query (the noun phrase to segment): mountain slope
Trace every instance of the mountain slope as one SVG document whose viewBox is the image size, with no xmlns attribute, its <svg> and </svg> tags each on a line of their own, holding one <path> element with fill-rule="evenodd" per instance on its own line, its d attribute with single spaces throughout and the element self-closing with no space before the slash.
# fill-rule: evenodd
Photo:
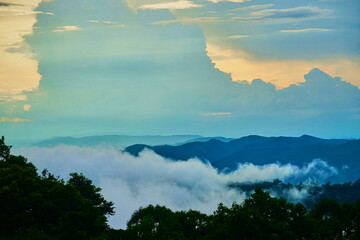
<svg viewBox="0 0 360 240">
<path fill-rule="evenodd" d="M 45 140 L 34 144 L 34 146 L 45 147 L 53 146 L 61 144 L 64 145 L 87 146 L 96 146 L 102 144 L 108 145 L 112 145 L 118 147 L 126 147 L 131 145 L 140 143 L 150 145 L 176 144 L 182 143 L 198 138 L 202 137 L 198 135 L 182 135 L 162 136 L 158 135 L 154 136 L 138 136 L 116 135 L 104 135 L 102 136 L 91 136 L 78 138 L 70 137 L 57 137 L 50 139 Z"/>
<path fill-rule="evenodd" d="M 227 142 L 223 142 L 215 139 L 212 139 L 206 142 L 192 142 L 177 146 L 164 145 L 160 146 L 135 145 L 127 147 L 125 150 L 133 155 L 138 155 L 143 149 L 147 148 L 164 157 L 176 160 L 185 160 L 196 157 L 204 161 L 208 161 L 215 167 L 220 170 L 228 169 L 229 170 L 236 170 L 238 163 L 248 162 L 260 165 L 277 162 L 284 164 L 290 163 L 301 167 L 306 162 L 310 162 L 315 159 L 322 159 L 338 169 L 347 169 L 346 173 L 352 179 L 358 178 L 360 174 L 360 140 L 332 139 L 323 139 L 304 135 L 300 137 L 272 137 L 250 136 L 244 137 Z"/>
</svg>

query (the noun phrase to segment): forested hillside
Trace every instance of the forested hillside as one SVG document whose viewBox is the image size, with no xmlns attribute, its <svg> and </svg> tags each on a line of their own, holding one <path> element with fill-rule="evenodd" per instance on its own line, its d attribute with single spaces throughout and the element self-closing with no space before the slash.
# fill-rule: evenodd
<svg viewBox="0 0 360 240">
<path fill-rule="evenodd" d="M 106 216 L 114 214 L 113 203 L 105 200 L 100 193 L 101 189 L 92 185 L 92 181 L 81 174 L 73 173 L 67 182 L 57 177 L 45 170 L 39 175 L 35 166 L 22 156 L 15 156 L 10 154 L 10 147 L 5 145 L 3 137 L 0 142 L 0 239 L 32 239 L 36 240 L 47 239 L 101 239 L 109 228 L 107 224 Z"/>
<path fill-rule="evenodd" d="M 101 189 L 93 185 L 91 180 L 79 173 L 72 173 L 67 182 L 45 170 L 39 175 L 35 166 L 22 156 L 15 156 L 10 153 L 11 147 L 6 145 L 2 137 L 0 144 L 0 239 L 21 240 L 29 239 L 44 240 L 58 240 L 67 239 L 88 240 L 97 239 L 142 239 L 146 240 L 179 239 L 312 239 L 360 239 L 360 201 L 354 193 L 351 203 L 345 198 L 340 202 L 324 198 L 309 210 L 300 203 L 293 203 L 281 198 L 271 197 L 269 192 L 265 192 L 254 184 L 254 190 L 247 200 L 242 203 L 234 203 L 231 207 L 227 207 L 220 203 L 217 209 L 213 214 L 207 215 L 197 211 L 173 211 L 166 207 L 149 205 L 134 212 L 125 230 L 115 230 L 108 226 L 106 217 L 115 213 L 112 202 L 105 200 L 101 193 Z M 244 186 L 236 185 L 230 186 L 242 190 Z M 350 185 L 357 190 L 358 182 Z M 341 189 L 341 185 L 335 185 L 334 189 Z M 329 184 L 324 187 L 331 188 Z M 250 192 L 252 186 L 248 186 Z"/>
</svg>

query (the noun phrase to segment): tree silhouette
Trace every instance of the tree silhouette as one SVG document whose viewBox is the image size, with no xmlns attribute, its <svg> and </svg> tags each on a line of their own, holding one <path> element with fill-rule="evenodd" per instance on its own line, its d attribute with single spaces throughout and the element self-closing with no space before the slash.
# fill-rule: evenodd
<svg viewBox="0 0 360 240">
<path fill-rule="evenodd" d="M 68 183 L 54 176 L 45 169 L 40 177 L 37 173 L 37 170 L 32 163 L 27 162 L 27 159 L 21 156 L 15 156 L 10 154 L 10 147 L 5 144 L 4 138 L 1 138 L 0 145 L 0 152 L 1 156 L 0 167 L 0 239 L 70 239 L 97 239 L 105 234 L 108 229 L 106 214 L 114 214 L 113 202 L 107 202 L 100 193 L 101 189 L 94 186 L 91 181 L 80 174 L 73 173 Z"/>
</svg>

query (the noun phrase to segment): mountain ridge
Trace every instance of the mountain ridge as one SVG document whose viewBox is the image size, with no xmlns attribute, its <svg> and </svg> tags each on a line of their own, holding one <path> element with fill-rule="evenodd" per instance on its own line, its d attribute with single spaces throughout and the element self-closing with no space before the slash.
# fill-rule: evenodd
<svg viewBox="0 0 360 240">
<path fill-rule="evenodd" d="M 134 144 L 141 143 L 149 145 L 175 144 L 179 144 L 190 140 L 203 137 L 199 135 L 170 135 L 166 136 L 160 135 L 146 135 L 142 136 L 122 135 L 92 135 L 94 136 L 76 137 L 67 136 L 65 137 L 56 137 L 44 140 L 36 143 L 31 146 L 46 147 L 54 146 L 60 144 L 64 145 L 87 146 L 95 146 L 103 144 L 108 145 L 112 145 L 116 147 L 126 147 Z"/>
<path fill-rule="evenodd" d="M 145 148 L 153 151 L 157 154 L 170 159 L 183 161 L 192 158 L 197 158 L 205 162 L 208 162 L 214 167 L 221 171 L 226 170 L 232 171 L 237 169 L 238 163 L 252 163 L 257 165 L 261 165 L 273 163 L 287 164 L 289 163 L 301 167 L 306 163 L 308 163 L 315 159 L 320 159 L 335 167 L 340 170 L 346 168 L 346 174 L 349 174 L 348 178 L 353 180 L 359 177 L 360 169 L 360 140 L 336 139 L 324 139 L 306 135 L 298 137 L 266 137 L 254 135 L 250 135 L 227 142 L 223 142 L 216 139 L 212 139 L 206 142 L 191 142 L 176 146 L 165 145 L 155 146 L 149 146 L 142 144 L 138 144 L 127 147 L 124 151 L 136 156 Z"/>
</svg>

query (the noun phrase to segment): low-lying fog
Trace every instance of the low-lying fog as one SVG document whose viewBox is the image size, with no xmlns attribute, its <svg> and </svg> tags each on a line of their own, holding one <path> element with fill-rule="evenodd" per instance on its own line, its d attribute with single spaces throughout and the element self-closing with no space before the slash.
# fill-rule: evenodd
<svg viewBox="0 0 360 240">
<path fill-rule="evenodd" d="M 108 219 L 112 228 L 124 228 L 132 213 L 141 206 L 146 206 L 150 204 L 160 204 L 175 210 L 195 209 L 207 213 L 212 213 L 220 202 L 230 206 L 234 201 L 239 202 L 245 200 L 245 194 L 233 189 L 228 189 L 227 184 L 231 182 L 242 182 L 278 179 L 286 181 L 303 181 L 310 178 L 325 181 L 330 177 L 338 174 L 337 169 L 318 159 L 299 167 L 291 164 L 282 165 L 277 163 L 273 163 L 260 166 L 249 163 L 239 164 L 238 169 L 230 173 L 219 172 L 209 164 L 204 163 L 197 159 L 190 159 L 186 161 L 174 161 L 170 159 L 166 159 L 146 149 L 137 157 L 122 152 L 118 149 L 111 147 L 95 147 L 56 146 L 47 148 L 32 147 L 28 148 L 14 149 L 14 154 L 21 154 L 34 163 L 40 173 L 45 168 L 55 175 L 67 180 L 70 172 L 79 172 L 91 179 L 96 186 L 100 186 L 105 199 L 114 202 L 116 214 Z M 302 196 L 306 196 L 306 192 L 299 192 L 295 190 L 289 192 L 291 199 L 300 200 Z"/>
</svg>

